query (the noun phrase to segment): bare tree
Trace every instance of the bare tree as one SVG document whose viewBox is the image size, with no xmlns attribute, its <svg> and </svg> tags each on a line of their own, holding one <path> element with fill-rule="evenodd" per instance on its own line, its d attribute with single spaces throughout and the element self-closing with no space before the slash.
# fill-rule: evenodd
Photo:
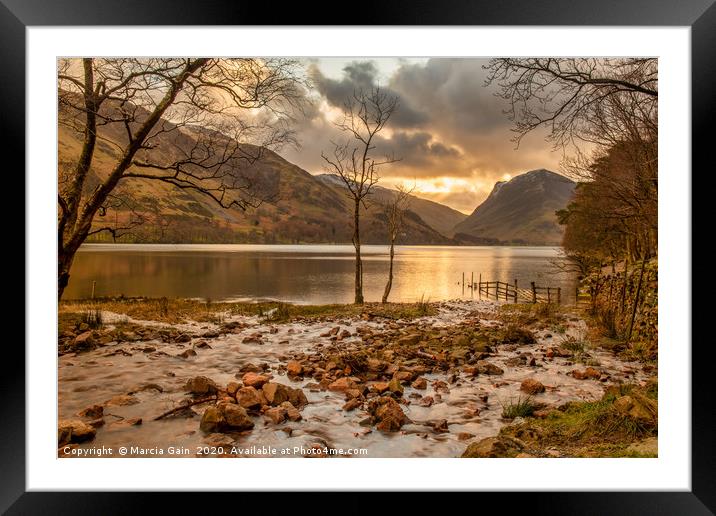
<svg viewBox="0 0 716 516">
<path fill-rule="evenodd" d="M 360 207 L 366 207 L 365 199 L 379 179 L 378 173 L 381 166 L 398 161 L 394 156 L 387 156 L 379 160 L 373 157 L 376 135 L 383 130 L 398 106 L 398 99 L 383 92 L 377 87 L 368 92 L 362 90 L 354 92 L 352 97 L 346 101 L 342 120 L 335 125 L 349 137 L 342 143 L 331 142 L 334 147 L 331 157 L 321 152 L 328 172 L 337 175 L 344 183 L 354 204 L 353 231 L 352 243 L 355 249 L 355 304 L 364 303 L 363 292 L 360 229 Z"/>
<path fill-rule="evenodd" d="M 550 129 L 550 139 L 559 147 L 578 141 L 604 145 L 637 137 L 650 138 L 656 134 L 657 124 L 658 79 L 657 58 L 631 58 L 611 59 L 589 58 L 501 58 L 491 60 L 486 67 L 488 71 L 487 85 L 495 83 L 499 88 L 498 95 L 508 102 L 507 114 L 516 122 L 515 130 L 517 142 L 529 132 L 541 126 Z"/>
<path fill-rule="evenodd" d="M 487 83 L 498 85 L 498 95 L 508 103 L 507 113 L 515 122 L 516 142 L 538 127 L 545 127 L 554 146 L 565 150 L 563 170 L 578 181 L 590 184 L 577 195 L 578 203 L 573 203 L 562 218 L 567 227 L 564 244 L 581 253 L 589 246 L 603 254 L 609 247 L 609 252 L 641 257 L 655 255 L 657 242 L 658 155 L 658 63 L 656 58 L 507 58 L 491 60 L 486 67 L 489 72 Z M 613 249 L 617 241 L 620 249 Z"/>
<path fill-rule="evenodd" d="M 139 59 L 123 58 L 101 59 L 60 59 L 58 70 L 59 128 L 79 134 L 82 142 L 78 158 L 68 170 L 60 170 L 58 202 L 58 297 L 62 298 L 76 251 L 90 234 L 103 231 L 117 234 L 117 228 L 106 224 L 94 225 L 95 217 L 104 216 L 118 201 L 119 185 L 131 180 L 157 181 L 208 196 L 224 208 L 234 207 L 244 210 L 262 201 L 253 187 L 253 177 L 246 172 L 247 167 L 261 157 L 263 150 L 294 141 L 288 123 L 295 108 L 300 106 L 303 94 L 294 61 L 279 59 L 234 59 L 178 58 Z M 95 159 L 98 146 L 108 149 L 101 165 Z M 112 156 L 112 163 L 106 164 L 107 155 Z"/>
<path fill-rule="evenodd" d="M 393 198 L 388 201 L 385 205 L 385 212 L 387 221 L 388 235 L 390 244 L 389 259 L 389 273 L 382 299 L 383 304 L 387 303 L 390 292 L 392 288 L 393 276 L 394 250 L 395 243 L 404 225 L 405 215 L 410 206 L 411 198 L 411 194 L 414 188 L 408 189 L 403 185 L 399 185 Z"/>
</svg>

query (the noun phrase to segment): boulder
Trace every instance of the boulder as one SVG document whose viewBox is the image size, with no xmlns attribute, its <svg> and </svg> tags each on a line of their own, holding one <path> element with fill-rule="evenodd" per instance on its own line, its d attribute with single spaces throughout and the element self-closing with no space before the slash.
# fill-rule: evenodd
<svg viewBox="0 0 716 516">
<path fill-rule="evenodd" d="M 289 396 L 288 401 L 295 407 L 299 410 L 303 409 L 308 403 L 308 399 L 302 389 L 298 388 L 294 388 L 288 387 L 289 392 Z"/>
<path fill-rule="evenodd" d="M 389 382 L 388 387 L 388 389 L 392 392 L 399 395 L 402 395 L 404 391 L 403 387 L 399 379 L 395 377 Z"/>
<path fill-rule="evenodd" d="M 376 428 L 382 431 L 391 432 L 399 431 L 403 424 L 408 423 L 409 420 L 402 410 L 399 404 L 392 398 L 388 396 L 383 396 L 369 401 L 368 406 L 368 411 L 373 417 L 373 421 L 377 423 Z"/>
<path fill-rule="evenodd" d="M 522 451 L 523 447 L 517 440 L 504 436 L 497 436 L 487 438 L 474 442 L 469 445 L 461 456 L 463 458 L 484 458 L 507 457 L 513 457 Z"/>
<path fill-rule="evenodd" d="M 492 363 L 485 360 L 479 360 L 477 363 L 478 370 L 480 374 L 495 375 L 501 375 L 505 372 L 501 368 Z"/>
<path fill-rule="evenodd" d="M 426 379 L 422 377 L 418 377 L 417 379 L 413 381 L 411 385 L 414 389 L 425 390 L 427 387 L 427 381 Z"/>
<path fill-rule="evenodd" d="M 292 403 L 287 401 L 282 403 L 279 407 L 284 409 L 286 413 L 286 418 L 289 420 L 294 422 L 299 421 L 303 418 L 300 412 Z"/>
<path fill-rule="evenodd" d="M 258 389 L 268 383 L 270 379 L 268 376 L 256 373 L 257 372 L 248 372 L 242 376 L 242 380 L 243 384 L 248 387 L 254 387 Z"/>
<path fill-rule="evenodd" d="M 620 414 L 624 415 L 651 426 L 656 426 L 657 411 L 656 402 L 642 396 L 632 396 L 626 395 L 620 397 L 615 400 L 613 405 L 615 410 Z"/>
<path fill-rule="evenodd" d="M 237 403 L 242 407 L 246 409 L 259 409 L 262 405 L 266 403 L 266 400 L 260 391 L 253 387 L 242 387 L 236 391 L 235 396 Z"/>
<path fill-rule="evenodd" d="M 190 357 L 198 355 L 197 354 L 197 352 L 192 349 L 188 349 L 176 356 L 186 359 Z"/>
<path fill-rule="evenodd" d="M 236 431 L 240 431 L 253 429 L 254 423 L 249 417 L 245 409 L 239 405 L 227 403 L 221 403 L 214 406 L 208 407 L 203 414 L 199 429 L 207 433 Z"/>
<path fill-rule="evenodd" d="M 232 381 L 227 384 L 226 390 L 229 395 L 234 396 L 239 389 L 240 388 L 240 384 Z"/>
<path fill-rule="evenodd" d="M 302 364 L 297 361 L 293 360 L 287 363 L 286 369 L 289 376 L 297 377 L 303 375 L 303 368 Z"/>
<path fill-rule="evenodd" d="M 74 351 L 88 350 L 92 349 L 96 347 L 96 343 L 92 331 L 85 331 L 77 336 L 72 343 L 72 347 Z"/>
<path fill-rule="evenodd" d="M 204 395 L 217 393 L 219 389 L 217 384 L 212 380 L 204 376 L 197 376 L 189 379 L 185 385 L 185 389 L 193 395 Z"/>
<path fill-rule="evenodd" d="M 72 443 L 78 443 L 87 441 L 93 439 L 96 434 L 96 429 L 90 425 L 80 420 L 60 420 L 58 423 L 58 445 L 61 446 Z"/>
<path fill-rule="evenodd" d="M 93 405 L 88 407 L 81 411 L 77 414 L 78 416 L 90 419 L 95 419 L 103 417 L 103 405 Z"/>
<path fill-rule="evenodd" d="M 379 394 L 382 394 L 389 390 L 389 383 L 387 382 L 377 382 L 373 384 L 372 383 L 371 387 L 373 390 Z"/>
<path fill-rule="evenodd" d="M 528 378 L 521 383 L 520 390 L 530 395 L 534 395 L 545 392 L 545 386 L 540 382 L 534 379 Z"/>
<path fill-rule="evenodd" d="M 285 401 L 289 401 L 290 395 L 289 387 L 278 383 L 269 382 L 269 383 L 264 384 L 262 388 L 263 394 L 269 404 L 276 407 Z"/>
<path fill-rule="evenodd" d="M 287 412 L 285 408 L 281 406 L 276 406 L 278 407 L 273 407 L 265 411 L 263 415 L 273 423 L 276 424 L 281 424 L 286 420 Z"/>
<path fill-rule="evenodd" d="M 343 405 L 342 409 L 346 411 L 351 411 L 355 409 L 360 407 L 362 405 L 362 401 L 361 400 L 357 398 L 353 398 Z"/>
<path fill-rule="evenodd" d="M 332 391 L 343 392 L 349 389 L 353 389 L 357 388 L 357 383 L 350 377 L 342 377 L 329 384 L 328 389 Z"/>
<path fill-rule="evenodd" d="M 124 406 L 133 405 L 139 403 L 139 400 L 135 397 L 131 395 L 125 394 L 115 396 L 104 402 L 104 406 Z"/>
<path fill-rule="evenodd" d="M 595 369 L 591 367 L 587 367 L 584 371 L 576 370 L 576 369 L 572 371 L 573 378 L 580 380 L 589 379 L 593 379 L 597 380 L 601 377 L 601 373 Z"/>
</svg>

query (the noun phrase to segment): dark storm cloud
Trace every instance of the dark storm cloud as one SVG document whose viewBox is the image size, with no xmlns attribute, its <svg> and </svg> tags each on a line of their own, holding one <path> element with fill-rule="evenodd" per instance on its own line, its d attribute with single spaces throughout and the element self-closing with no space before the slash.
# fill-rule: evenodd
<svg viewBox="0 0 716 516">
<path fill-rule="evenodd" d="M 414 167 L 432 167 L 436 159 L 448 160 L 459 159 L 462 155 L 461 151 L 454 147 L 435 141 L 432 134 L 422 131 L 409 133 L 405 132 L 395 132 L 390 139 L 379 139 L 377 146 L 378 150 L 384 153 L 391 154 L 400 159 L 402 165 Z"/>
<path fill-rule="evenodd" d="M 517 151 L 512 140 L 513 122 L 504 114 L 505 102 L 495 95 L 495 87 L 485 87 L 486 72 L 482 67 L 488 60 L 471 58 L 432 58 L 423 62 L 408 61 L 400 62 L 388 72 L 378 63 L 366 59 L 349 62 L 342 61 L 341 76 L 327 75 L 320 69 L 326 59 L 306 62 L 308 75 L 313 82 L 315 103 L 310 115 L 297 122 L 297 134 L 303 148 L 284 152 L 286 158 L 313 173 L 323 171 L 322 151 L 332 151 L 331 141 L 342 141 L 346 138 L 331 121 L 335 113 L 329 113 L 324 107 L 342 108 L 346 99 L 358 89 L 368 89 L 377 86 L 399 98 L 399 106 L 388 124 L 388 129 L 377 137 L 376 154 L 393 154 L 403 160 L 383 168 L 381 172 L 382 181 L 390 182 L 391 178 L 416 179 L 426 186 L 423 195 L 466 212 L 471 211 L 488 195 L 496 181 L 537 168 L 559 170 L 560 153 L 554 152 L 544 138 L 546 131 L 536 131 L 523 139 Z M 443 192 L 440 185 L 451 185 Z"/>
<path fill-rule="evenodd" d="M 319 93 L 334 107 L 342 108 L 350 97 L 358 90 L 368 91 L 379 86 L 387 94 L 398 98 L 399 106 L 392 118 L 391 123 L 399 127 L 406 128 L 419 127 L 430 120 L 426 114 L 413 108 L 410 102 L 399 93 L 390 88 L 378 84 L 377 80 L 379 72 L 375 64 L 371 61 L 356 61 L 346 65 L 343 69 L 344 76 L 339 80 L 326 77 L 314 63 L 309 68 L 309 75 Z"/>
</svg>

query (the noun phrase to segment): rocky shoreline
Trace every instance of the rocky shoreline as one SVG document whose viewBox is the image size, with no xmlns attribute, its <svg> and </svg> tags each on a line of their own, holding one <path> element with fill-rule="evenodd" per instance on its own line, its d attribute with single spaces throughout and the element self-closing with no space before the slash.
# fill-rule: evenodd
<svg viewBox="0 0 716 516">
<path fill-rule="evenodd" d="M 525 421 L 516 411 L 528 399 L 529 418 L 547 418 L 573 401 L 599 400 L 611 385 L 645 385 L 652 372 L 648 365 L 623 361 L 607 351 L 585 348 L 581 343 L 587 327 L 581 318 L 560 308 L 537 314 L 535 307 L 513 307 L 485 301 L 455 301 L 432 304 L 432 314 L 410 318 L 392 318 L 374 314 L 370 307 L 350 317 L 326 315 L 312 318 L 297 317 L 278 324 L 260 316 L 220 314 L 215 323 L 187 321 L 168 325 L 103 311 L 103 325 L 93 330 L 81 321 L 60 331 L 58 456 L 77 456 L 76 450 L 100 446 L 135 445 L 146 448 L 176 445 L 196 452 L 208 445 L 220 448 L 219 456 L 252 456 L 243 451 L 251 445 L 296 445 L 300 456 L 329 456 L 332 450 L 366 448 L 366 456 L 460 456 L 471 450 L 488 450 L 475 456 L 497 456 L 507 437 L 495 438 L 502 430 Z M 502 456 L 517 456 L 524 447 L 510 446 Z M 561 456 L 560 452 L 534 452 L 528 456 Z M 237 445 L 242 453 L 227 452 Z"/>
</svg>

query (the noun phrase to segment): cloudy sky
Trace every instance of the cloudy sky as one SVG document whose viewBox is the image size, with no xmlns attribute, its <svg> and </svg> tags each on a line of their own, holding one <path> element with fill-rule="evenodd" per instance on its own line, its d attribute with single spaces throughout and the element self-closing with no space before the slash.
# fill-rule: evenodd
<svg viewBox="0 0 716 516">
<path fill-rule="evenodd" d="M 488 195 L 496 181 L 508 179 L 526 171 L 541 168 L 558 171 L 561 153 L 552 151 L 551 145 L 544 140 L 545 133 L 534 133 L 523 139 L 518 150 L 512 140 L 512 123 L 503 112 L 506 106 L 494 93 L 494 89 L 485 87 L 484 59 L 463 59 L 322 58 L 303 61 L 315 90 L 311 92 L 313 104 L 297 122 L 298 137 L 301 145 L 300 149 L 284 149 L 280 154 L 313 174 L 325 172 L 321 151 L 333 149 L 330 141 L 342 138 L 333 122 L 339 118 L 343 101 L 357 89 L 378 86 L 399 97 L 399 108 L 391 119 L 378 144 L 380 152 L 393 152 L 401 161 L 383 168 L 380 174 L 382 185 L 387 186 L 403 183 L 415 188 L 416 195 L 441 202 L 468 214 Z"/>
</svg>

